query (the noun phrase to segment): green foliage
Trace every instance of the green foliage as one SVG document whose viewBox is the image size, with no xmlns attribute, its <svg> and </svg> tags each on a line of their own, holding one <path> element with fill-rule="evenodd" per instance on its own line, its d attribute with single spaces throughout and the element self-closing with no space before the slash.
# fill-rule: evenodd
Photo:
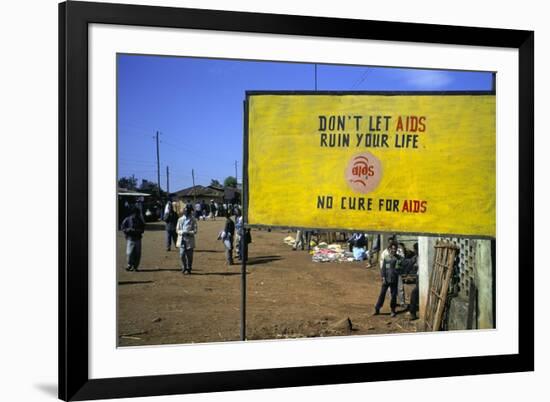
<svg viewBox="0 0 550 402">
<path fill-rule="evenodd" d="M 227 187 L 231 187 L 236 188 L 237 186 L 237 180 L 236 178 L 232 176 L 229 176 L 225 178 L 224 182 L 224 186 Z"/>
<path fill-rule="evenodd" d="M 150 194 L 158 194 L 158 184 L 154 182 L 144 179 L 142 179 L 141 186 L 140 184 L 139 190 Z"/>
<path fill-rule="evenodd" d="M 125 189 L 132 190 L 137 190 L 137 185 L 138 181 L 136 177 L 133 175 L 130 177 L 122 177 L 118 179 L 118 186 Z"/>
</svg>

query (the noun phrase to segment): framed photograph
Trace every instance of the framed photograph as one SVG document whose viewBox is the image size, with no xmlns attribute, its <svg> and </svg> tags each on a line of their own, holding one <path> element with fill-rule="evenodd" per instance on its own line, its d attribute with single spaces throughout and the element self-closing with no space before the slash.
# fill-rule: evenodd
<svg viewBox="0 0 550 402">
<path fill-rule="evenodd" d="M 534 32 L 527 31 L 69 1 L 59 5 L 59 234 L 59 397 L 64 400 L 85 400 L 529 371 L 534 370 L 534 225 Z"/>
</svg>

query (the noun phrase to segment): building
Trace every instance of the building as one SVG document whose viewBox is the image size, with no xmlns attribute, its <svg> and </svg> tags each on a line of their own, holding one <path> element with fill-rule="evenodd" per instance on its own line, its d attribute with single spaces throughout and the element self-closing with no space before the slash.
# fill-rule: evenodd
<svg viewBox="0 0 550 402">
<path fill-rule="evenodd" d="M 414 242 L 418 242 L 419 250 L 418 258 L 419 316 L 424 322 L 428 317 L 429 313 L 433 306 L 428 306 L 429 294 L 443 290 L 443 285 L 437 290 L 437 283 L 430 283 L 434 278 L 434 270 L 442 267 L 444 261 L 436 261 L 436 257 L 438 244 L 447 244 L 454 249 L 454 260 L 448 265 L 451 269 L 449 284 L 445 292 L 445 301 L 442 313 L 440 330 L 492 329 L 496 327 L 496 291 L 495 240 L 481 239 L 462 237 L 435 237 L 398 235 L 398 242 L 404 242 L 410 249 Z M 381 235 L 383 248 L 387 247 L 388 235 Z M 423 322 L 419 322 L 422 329 L 428 329 Z M 440 283 L 441 276 L 435 282 Z M 438 298 L 433 298 L 432 304 Z"/>
<path fill-rule="evenodd" d="M 447 238 L 419 237 L 419 278 L 420 300 L 420 317 L 425 318 L 428 307 L 427 303 L 430 290 L 430 279 L 434 266 L 435 246 L 438 241 L 444 241 L 456 247 L 456 258 L 453 265 L 453 272 L 448 291 L 442 329 L 451 330 L 478 329 L 490 329 L 495 328 L 495 302 L 496 298 L 495 287 L 495 240 L 464 238 Z"/>
<path fill-rule="evenodd" d="M 170 195 L 174 201 L 181 201 L 185 203 L 189 201 L 192 203 L 203 200 L 208 203 L 212 200 L 215 202 L 222 203 L 224 202 L 224 189 L 213 186 L 207 186 L 198 185 L 187 188 L 171 193 Z"/>
<path fill-rule="evenodd" d="M 130 212 L 130 207 L 136 205 L 141 209 L 143 214 L 147 211 L 143 209 L 145 208 L 153 209 L 151 203 L 147 197 L 150 197 L 150 194 L 142 192 L 135 190 L 131 190 L 119 187 L 117 190 L 117 196 L 118 200 L 117 207 L 117 220 L 119 228 L 122 221 Z M 145 214 L 143 217 L 145 218 Z"/>
<path fill-rule="evenodd" d="M 183 213 L 184 206 L 188 201 L 192 204 L 203 201 L 208 204 L 212 201 L 216 202 L 219 204 L 233 204 L 231 205 L 241 204 L 241 190 L 238 188 L 210 186 L 206 186 L 196 185 L 170 194 L 173 201 L 177 203 L 176 208 L 179 214 Z"/>
</svg>

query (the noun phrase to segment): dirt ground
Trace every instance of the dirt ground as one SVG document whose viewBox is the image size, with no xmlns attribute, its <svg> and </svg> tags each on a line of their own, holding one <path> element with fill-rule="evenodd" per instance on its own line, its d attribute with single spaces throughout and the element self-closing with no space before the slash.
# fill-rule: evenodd
<svg viewBox="0 0 550 402">
<path fill-rule="evenodd" d="M 389 291 L 380 315 L 373 316 L 374 306 L 380 287 L 379 268 L 366 268 L 365 262 L 329 263 L 314 263 L 307 251 L 293 251 L 291 247 L 283 243 L 283 239 L 291 233 L 284 231 L 253 230 L 247 267 L 247 297 L 246 336 L 248 340 L 411 332 L 416 332 L 420 322 L 411 321 L 407 313 L 398 309 L 398 317 L 390 318 Z M 223 229 L 224 219 L 212 221 L 200 221 L 198 231 L 192 275 L 181 275 L 178 250 L 165 251 L 164 222 L 148 223 L 142 243 L 142 258 L 139 272 L 125 272 L 125 239 L 120 231 L 117 235 L 118 311 L 118 332 L 119 346 L 127 346 L 213 342 L 240 340 L 241 265 L 225 266 L 223 243 L 216 239 L 218 232 Z M 348 318 L 353 329 L 349 330 Z"/>
</svg>

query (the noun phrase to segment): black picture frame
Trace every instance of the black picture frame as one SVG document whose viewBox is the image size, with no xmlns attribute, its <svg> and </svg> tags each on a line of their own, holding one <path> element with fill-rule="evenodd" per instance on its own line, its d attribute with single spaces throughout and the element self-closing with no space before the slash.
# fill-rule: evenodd
<svg viewBox="0 0 550 402">
<path fill-rule="evenodd" d="M 82 400 L 192 393 L 392 380 L 530 371 L 534 370 L 534 82 L 534 32 L 528 31 L 314 17 L 113 4 L 70 1 L 59 5 L 59 371 L 59 398 L 66 400 Z M 503 355 L 335 365 L 304 367 L 96 379 L 89 379 L 88 268 L 88 179 L 89 175 L 88 154 L 88 25 L 93 23 L 153 27 L 184 28 L 206 30 L 311 36 L 512 48 L 519 52 L 519 128 L 518 132 L 519 178 L 519 258 L 518 263 L 519 313 L 518 353 Z"/>
</svg>

